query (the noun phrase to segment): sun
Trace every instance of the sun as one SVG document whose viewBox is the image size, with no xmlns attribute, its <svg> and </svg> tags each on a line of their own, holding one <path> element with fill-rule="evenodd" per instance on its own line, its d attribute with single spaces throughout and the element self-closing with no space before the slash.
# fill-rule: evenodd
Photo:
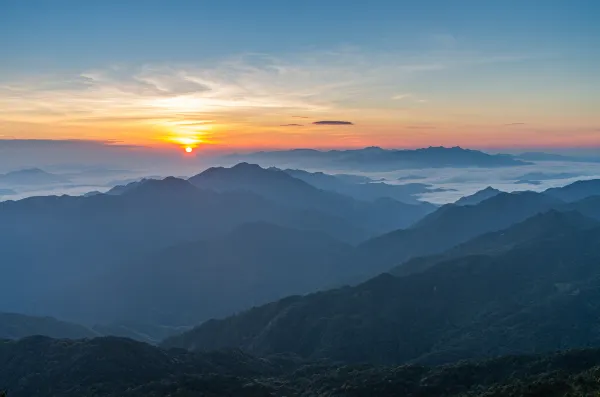
<svg viewBox="0 0 600 397">
<path fill-rule="evenodd" d="M 193 148 L 188 146 L 188 147 L 185 148 L 185 150 L 187 153 L 191 153 L 193 150 Z"/>
</svg>

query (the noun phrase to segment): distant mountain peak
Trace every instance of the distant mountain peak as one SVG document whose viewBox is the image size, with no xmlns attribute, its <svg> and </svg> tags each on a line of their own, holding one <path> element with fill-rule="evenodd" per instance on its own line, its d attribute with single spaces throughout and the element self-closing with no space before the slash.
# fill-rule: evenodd
<svg viewBox="0 0 600 397">
<path fill-rule="evenodd" d="M 265 170 L 259 165 L 246 162 L 241 162 L 230 168 L 233 169 L 241 169 L 256 170 L 260 169 L 261 170 Z"/>
<path fill-rule="evenodd" d="M 35 167 L 31 168 L 27 168 L 19 170 L 14 171 L 9 174 L 49 174 L 49 173 L 39 168 Z"/>
<path fill-rule="evenodd" d="M 465 206 L 466 205 L 475 205 L 480 203 L 503 192 L 490 186 L 489 186 L 484 189 L 478 191 L 471 195 L 463 197 L 456 201 L 455 205 Z"/>
<path fill-rule="evenodd" d="M 145 179 L 137 183 L 133 183 L 130 189 L 124 190 L 122 194 L 156 193 L 168 192 L 193 191 L 197 189 L 194 186 L 186 180 L 170 176 L 161 180 L 157 179 Z"/>
<path fill-rule="evenodd" d="M 568 202 L 572 202 L 584 199 L 588 197 L 600 195 L 600 179 L 590 179 L 588 180 L 580 180 L 562 187 L 550 188 L 543 192 L 546 194 Z"/>
<path fill-rule="evenodd" d="M 381 171 L 422 168 L 461 167 L 504 167 L 531 164 L 509 155 L 491 154 L 476 150 L 466 149 L 459 146 L 451 147 L 442 146 L 414 149 L 386 149 L 375 146 L 356 149 L 323 151 L 308 149 L 299 149 L 272 151 L 265 151 L 228 156 L 229 162 L 232 158 L 239 160 L 273 164 L 274 163 L 291 164 L 302 167 L 320 165 L 327 167 L 342 167 L 346 169 Z"/>
<path fill-rule="evenodd" d="M 500 193 L 501 191 L 490 186 L 489 186 L 479 192 L 495 192 Z"/>
</svg>

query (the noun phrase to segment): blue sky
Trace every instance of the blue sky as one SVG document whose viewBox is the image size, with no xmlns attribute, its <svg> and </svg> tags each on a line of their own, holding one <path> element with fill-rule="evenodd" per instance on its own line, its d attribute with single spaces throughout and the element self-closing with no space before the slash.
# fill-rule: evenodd
<svg viewBox="0 0 600 397">
<path fill-rule="evenodd" d="M 216 57 L 237 52 L 286 52 L 304 48 L 326 49 L 343 45 L 353 45 L 386 50 L 410 50 L 442 44 L 450 36 L 467 41 L 474 48 L 490 47 L 499 51 L 558 51 L 582 55 L 597 51 L 600 29 L 597 19 L 600 15 L 600 3 L 592 0 L 502 1 L 459 1 L 436 0 L 414 1 L 341 1 L 337 0 L 290 2 L 285 1 L 193 0 L 98 1 L 60 0 L 3 0 L 1 7 L 0 42 L 8 62 L 25 68 L 30 60 L 68 67 L 102 62 L 123 61 L 192 60 L 207 57 Z"/>
<path fill-rule="evenodd" d="M 0 137 L 118 139 L 133 142 L 164 140 L 166 134 L 177 139 L 256 146 L 265 140 L 278 147 L 302 144 L 318 145 L 322 137 L 325 146 L 374 144 L 405 146 L 457 142 L 496 146 L 508 144 L 497 127 L 507 124 L 536 126 L 519 134 L 511 132 L 507 139 L 514 142 L 525 133 L 527 146 L 539 139 L 547 145 L 565 145 L 574 130 L 581 145 L 593 144 L 600 122 L 593 109 L 599 105 L 597 71 L 600 67 L 600 2 L 591 0 L 501 1 L 461 1 L 437 0 L 415 1 L 235 1 L 147 0 L 143 1 L 3 0 L 0 4 L 0 103 L 6 109 L 0 112 Z M 348 119 L 366 128 L 320 130 L 313 127 L 292 133 L 274 127 L 289 124 L 289 117 L 297 112 L 310 112 L 310 117 Z M 184 122 L 214 123 L 213 132 L 168 127 L 184 112 L 189 116 Z M 105 119 L 123 109 L 120 119 L 148 118 L 149 122 L 110 129 Z M 148 98 L 148 84 L 159 86 L 159 82 L 170 81 L 168 106 L 162 97 Z M 425 134 L 406 130 L 415 125 L 439 130 Z M 490 136 L 466 131 L 468 125 L 492 131 Z M 183 84 L 206 85 L 206 90 L 181 89 Z M 78 124 L 83 117 L 99 123 L 86 122 L 85 130 Z M 281 119 L 274 120 L 273 109 L 280 108 Z M 303 87 L 310 87 L 314 97 L 309 100 Z M 148 109 L 160 114 L 158 121 L 149 116 Z M 48 114 L 61 114 L 62 118 L 52 118 Z M 80 117 L 68 113 L 72 108 Z M 560 108 L 566 113 L 558 119 Z"/>
</svg>

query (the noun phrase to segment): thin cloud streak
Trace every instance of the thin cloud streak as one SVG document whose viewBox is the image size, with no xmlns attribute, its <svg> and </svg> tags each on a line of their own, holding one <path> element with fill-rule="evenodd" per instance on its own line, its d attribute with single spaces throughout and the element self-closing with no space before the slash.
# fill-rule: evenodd
<svg viewBox="0 0 600 397">
<path fill-rule="evenodd" d="M 325 121 L 317 121 L 312 123 L 312 124 L 317 125 L 353 125 L 355 124 L 349 121 L 328 120 L 323 120 Z"/>
</svg>

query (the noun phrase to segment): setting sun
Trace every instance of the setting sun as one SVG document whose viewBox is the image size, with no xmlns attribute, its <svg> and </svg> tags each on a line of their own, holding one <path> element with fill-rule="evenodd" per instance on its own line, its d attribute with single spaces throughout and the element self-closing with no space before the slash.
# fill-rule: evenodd
<svg viewBox="0 0 600 397">
<path fill-rule="evenodd" d="M 185 150 L 187 153 L 191 153 L 193 150 L 193 148 L 191 147 L 186 147 Z"/>
</svg>

